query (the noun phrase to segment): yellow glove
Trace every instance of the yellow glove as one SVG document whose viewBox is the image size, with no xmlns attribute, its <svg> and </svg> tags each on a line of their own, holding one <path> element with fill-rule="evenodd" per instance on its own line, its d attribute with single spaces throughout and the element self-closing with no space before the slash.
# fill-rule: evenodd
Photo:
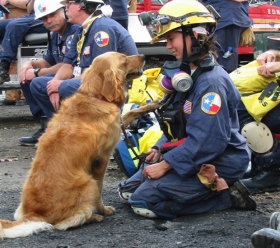
<svg viewBox="0 0 280 248">
<path fill-rule="evenodd" d="M 245 29 L 241 34 L 240 38 L 239 45 L 242 46 L 252 45 L 255 40 L 255 36 L 251 27 L 249 27 Z"/>
</svg>

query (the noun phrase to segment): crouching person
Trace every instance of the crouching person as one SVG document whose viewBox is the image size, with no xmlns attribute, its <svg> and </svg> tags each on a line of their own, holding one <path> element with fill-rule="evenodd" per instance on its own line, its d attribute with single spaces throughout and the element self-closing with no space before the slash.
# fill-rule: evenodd
<svg viewBox="0 0 280 248">
<path fill-rule="evenodd" d="M 173 67 L 169 75 L 167 70 L 161 84 L 164 89 L 173 92 L 165 98 L 163 106 L 156 111 L 158 119 L 164 134 L 155 147 L 151 148 L 147 154 L 144 167 L 127 180 L 120 183 L 119 188 L 119 193 L 121 197 L 129 202 L 135 213 L 147 217 L 172 218 L 183 215 L 201 213 L 232 208 L 248 210 L 256 210 L 256 204 L 249 194 L 248 190 L 240 181 L 248 166 L 249 160 L 249 152 L 244 137 L 238 132 L 239 126 L 236 108 L 240 100 L 240 95 L 226 71 L 217 64 L 212 52 L 214 45 L 213 36 L 216 24 L 216 19 L 209 10 L 197 1 L 170 1 L 159 10 L 159 18 L 164 17 L 164 21 L 155 16 L 153 22 L 160 26 L 155 30 L 148 22 L 147 27 L 152 35 L 152 44 L 165 38 L 167 42 L 166 48 L 172 52 L 178 61 L 182 61 L 177 72 Z M 172 123 L 168 120 L 178 120 Z M 175 146 L 171 150 L 170 146 Z"/>
</svg>

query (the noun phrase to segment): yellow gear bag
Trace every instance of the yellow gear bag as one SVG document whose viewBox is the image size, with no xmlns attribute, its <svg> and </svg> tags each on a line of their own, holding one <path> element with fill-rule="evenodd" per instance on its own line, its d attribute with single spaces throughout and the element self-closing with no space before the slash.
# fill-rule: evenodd
<svg viewBox="0 0 280 248">
<path fill-rule="evenodd" d="M 144 71 L 142 76 L 133 80 L 132 83 L 131 87 L 128 91 L 128 99 L 127 103 L 133 103 L 138 104 L 141 106 L 146 105 L 148 99 L 149 100 L 154 101 L 159 100 L 159 101 L 163 99 L 164 93 L 160 90 L 159 85 L 161 80 L 163 76 L 160 72 L 161 72 L 161 68 L 152 68 Z"/>
<path fill-rule="evenodd" d="M 163 133 L 160 128 L 159 124 L 157 123 L 147 129 L 142 137 L 139 138 L 139 152 L 140 154 L 147 153 L 148 150 L 156 144 L 156 143 L 161 137 Z"/>
<path fill-rule="evenodd" d="M 230 77 L 241 94 L 255 93 L 258 92 L 262 91 L 270 82 L 275 81 L 276 81 L 278 77 L 276 73 L 273 77 L 265 77 L 258 74 L 257 69 L 261 65 L 255 60 L 245 65 L 238 68 L 229 74 Z"/>
<path fill-rule="evenodd" d="M 280 88 L 277 81 L 278 77 L 276 73 L 273 77 L 266 78 L 258 74 L 257 68 L 261 65 L 255 60 L 237 69 L 229 74 L 235 85 L 241 94 L 242 95 L 241 99 L 246 109 L 251 116 L 258 122 L 262 121 L 261 120 L 268 112 L 279 104 L 280 100 L 279 98 Z"/>
</svg>

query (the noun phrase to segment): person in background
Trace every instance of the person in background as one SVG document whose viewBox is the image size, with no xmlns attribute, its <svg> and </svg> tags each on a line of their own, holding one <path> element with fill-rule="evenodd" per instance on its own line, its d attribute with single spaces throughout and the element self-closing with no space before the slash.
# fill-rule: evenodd
<svg viewBox="0 0 280 248">
<path fill-rule="evenodd" d="M 111 6 L 113 10 L 113 12 L 111 18 L 115 20 L 121 24 L 127 31 L 128 29 L 128 9 L 127 0 L 105 0 L 104 3 Z"/>
<path fill-rule="evenodd" d="M 271 110 L 262 118 L 261 123 L 256 123 L 254 119 L 247 111 L 243 103 L 241 101 L 238 107 L 238 111 L 240 126 L 240 130 L 246 130 L 247 134 L 247 139 L 251 146 L 252 153 L 251 160 L 251 169 L 245 179 L 242 179 L 243 184 L 253 193 L 262 193 L 269 191 L 277 190 L 280 186 L 280 147 L 279 143 L 280 133 L 280 105 L 278 105 Z M 272 77 L 275 73 L 280 72 L 280 51 L 274 50 L 269 50 L 256 57 L 260 65 L 257 70 L 259 74 L 265 77 Z M 254 142 L 252 141 L 259 132 L 258 151 L 256 151 Z M 262 136 L 264 130 L 266 130 L 267 134 Z"/>
<path fill-rule="evenodd" d="M 128 31 L 115 21 L 107 16 L 111 16 L 112 10 L 110 6 L 104 4 L 103 0 L 84 0 L 68 1 L 61 2 L 66 5 L 66 11 L 70 23 L 82 25 L 73 39 L 70 50 L 65 56 L 63 60 L 63 64 L 54 77 L 40 77 L 33 80 L 30 87 L 32 94 L 49 120 L 59 107 L 60 101 L 76 92 L 81 83 L 81 75 L 84 70 L 90 66 L 94 58 L 101 54 L 110 51 L 115 51 L 129 55 L 139 54 L 136 45 Z"/>
<path fill-rule="evenodd" d="M 40 19 L 46 28 L 51 32 L 50 40 L 48 43 L 48 49 L 46 54 L 44 54 L 42 59 L 26 61 L 20 69 L 19 75 L 19 79 L 22 90 L 26 100 L 28 103 L 32 114 L 35 118 L 40 120 L 41 128 L 30 136 L 25 137 L 21 137 L 19 141 L 21 145 L 33 146 L 37 143 L 38 139 L 45 131 L 47 124 L 47 119 L 45 115 L 34 98 L 30 90 L 30 84 L 34 78 L 45 75 L 54 76 L 58 69 L 62 66 L 62 62 L 65 55 L 70 48 L 71 42 L 75 33 L 80 26 L 69 23 L 66 15 L 64 5 L 60 4 L 57 0 L 48 0 L 47 2 L 44 0 L 35 0 L 34 6 L 35 12 L 35 20 Z"/>
<path fill-rule="evenodd" d="M 215 10 L 219 13 L 221 17 L 218 21 L 217 29 L 215 33 L 217 41 L 216 48 L 218 55 L 217 62 L 224 67 L 227 72 L 229 73 L 235 70 L 238 66 L 238 47 L 240 43 L 240 39 L 242 40 L 241 45 L 251 45 L 254 39 L 254 35 L 250 27 L 252 26 L 252 21 L 249 17 L 248 12 L 249 8 L 249 4 L 248 0 L 230 0 L 226 1 L 220 0 L 200 0 L 205 6 L 209 5 L 213 6 Z"/>
<path fill-rule="evenodd" d="M 216 63 L 215 58 L 212 52 L 215 42 L 213 38 L 216 25 L 216 18 L 198 1 L 177 0 L 166 3 L 158 12 L 158 17 L 153 17 L 153 22 L 156 26 L 145 23 L 152 37 L 151 44 L 166 39 L 166 49 L 171 51 L 180 63 L 179 68 L 174 68 L 168 74 L 165 70 L 165 76 L 161 83 L 162 87 L 173 91 L 167 101 L 162 106 L 164 110 L 158 119 L 164 134 L 157 144 L 148 151 L 143 169 L 138 170 L 132 177 L 120 183 L 119 192 L 121 198 L 129 202 L 134 212 L 142 216 L 152 218 L 172 218 L 184 215 L 202 213 L 233 208 L 247 210 L 255 210 L 256 204 L 245 187 L 239 180 L 246 171 L 249 160 L 249 151 L 244 137 L 238 132 L 239 126 L 237 112 L 237 106 L 240 100 L 240 95 L 226 71 Z M 177 112 L 176 117 L 172 114 Z M 164 20 L 160 19 L 164 15 Z M 165 122 L 160 122 L 162 118 Z"/>
<path fill-rule="evenodd" d="M 18 48 L 27 33 L 31 31 L 35 33 L 43 33 L 47 32 L 46 28 L 42 25 L 42 21 L 38 19 L 36 21 L 34 18 L 34 10 L 33 6 L 34 4 L 34 0 L 6 0 L 5 2 L 1 0 L 1 4 L 10 4 L 23 9 L 27 8 L 28 15 L 22 16 L 19 18 L 10 19 L 6 19 L 0 20 L 0 41 L 1 45 L 0 54 L 0 84 L 3 84 L 5 82 L 10 81 L 9 71 L 11 63 L 16 60 Z M 35 26 L 30 29 L 31 25 L 38 25 L 39 26 Z"/>
</svg>

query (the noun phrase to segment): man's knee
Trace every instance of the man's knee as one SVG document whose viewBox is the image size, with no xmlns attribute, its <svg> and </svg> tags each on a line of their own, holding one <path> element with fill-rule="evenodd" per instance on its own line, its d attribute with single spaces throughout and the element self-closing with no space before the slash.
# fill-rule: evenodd
<svg viewBox="0 0 280 248">
<path fill-rule="evenodd" d="M 269 152 L 273 147 L 275 143 L 275 139 L 269 128 L 263 123 L 258 123 L 255 121 L 247 123 L 243 126 L 241 130 L 241 134 L 246 138 L 247 144 L 252 151 L 259 154 L 263 154 Z"/>
<path fill-rule="evenodd" d="M 72 95 L 77 92 L 78 89 L 80 85 L 80 80 L 75 80 L 71 79 L 73 80 L 66 80 L 61 83 L 58 88 L 58 92 L 61 100 Z"/>
</svg>

